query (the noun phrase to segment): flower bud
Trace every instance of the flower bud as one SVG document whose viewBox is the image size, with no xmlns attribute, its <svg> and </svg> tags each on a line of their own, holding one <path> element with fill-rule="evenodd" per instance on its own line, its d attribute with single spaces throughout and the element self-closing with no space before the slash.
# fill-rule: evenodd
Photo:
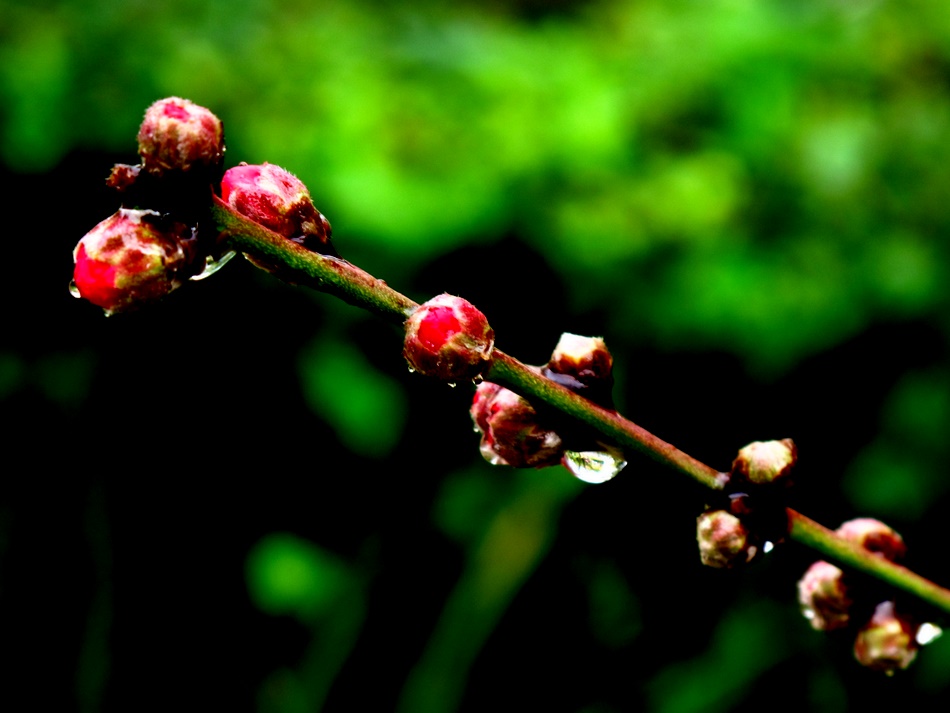
<svg viewBox="0 0 950 713">
<path fill-rule="evenodd" d="M 222 164 L 225 147 L 222 122 L 211 111 L 188 100 L 175 97 L 170 97 L 156 102 L 148 108 L 138 134 L 139 153 L 145 170 L 157 176 L 176 171 L 187 172 L 200 168 L 218 171 Z"/>
<path fill-rule="evenodd" d="M 298 178 L 281 167 L 266 162 L 260 165 L 250 165 L 243 163 L 226 171 L 221 181 L 222 199 L 234 210 L 269 229 L 291 239 L 295 239 L 309 249 L 316 252 L 335 254 L 330 246 L 331 226 L 325 217 L 316 209 L 306 186 Z"/>
<path fill-rule="evenodd" d="M 411 368 L 427 375 L 451 382 L 478 377 L 489 365 L 493 349 L 494 334 L 484 315 L 467 300 L 447 294 L 441 294 L 421 305 L 413 312 L 405 324 L 406 331 L 404 355 Z"/>
<path fill-rule="evenodd" d="M 861 665 L 891 675 L 898 669 L 906 669 L 915 659 L 918 648 L 916 637 L 917 627 L 908 617 L 898 614 L 892 601 L 885 601 L 877 606 L 871 619 L 858 633 L 854 646 L 854 655 Z"/>
<path fill-rule="evenodd" d="M 797 450 L 794 443 L 791 439 L 783 439 L 764 442 L 752 442 L 740 450 L 732 466 L 732 478 L 741 480 L 756 485 L 776 483 L 780 481 L 786 481 L 797 459 Z"/>
<path fill-rule="evenodd" d="M 155 301 L 177 288 L 192 266 L 194 252 L 191 228 L 182 224 L 164 220 L 155 211 L 120 209 L 117 213 L 101 222 L 82 238 L 74 250 L 74 286 L 78 295 L 103 308 L 109 314 L 133 309 L 143 304 Z"/>
<path fill-rule="evenodd" d="M 857 518 L 844 523 L 836 530 L 836 534 L 859 545 L 865 549 L 892 561 L 896 561 L 902 558 L 906 552 L 906 546 L 901 536 L 891 528 L 882 522 L 872 518 Z"/>
<path fill-rule="evenodd" d="M 613 361 L 603 339 L 598 337 L 587 337 L 563 332 L 548 364 L 550 370 L 560 374 L 571 375 L 586 385 L 595 382 L 602 382 L 610 379 Z"/>
<path fill-rule="evenodd" d="M 797 584 L 799 602 L 804 616 L 815 630 L 828 631 L 846 627 L 849 620 L 849 610 L 853 603 L 844 581 L 844 571 L 825 561 L 814 562 Z"/>
<path fill-rule="evenodd" d="M 697 518 L 697 539 L 699 546 L 701 560 L 704 565 L 717 568 L 733 568 L 750 562 L 755 556 L 759 549 L 751 533 L 738 517 L 724 510 L 708 510 Z"/>
<path fill-rule="evenodd" d="M 527 401 L 511 391 L 491 382 L 483 382 L 477 388 L 470 411 L 474 424 L 481 435 L 480 452 L 487 461 L 494 465 L 507 465 L 520 468 L 553 466 L 560 463 L 564 450 L 561 439 L 555 431 L 544 428 L 538 421 L 538 414 Z"/>
</svg>

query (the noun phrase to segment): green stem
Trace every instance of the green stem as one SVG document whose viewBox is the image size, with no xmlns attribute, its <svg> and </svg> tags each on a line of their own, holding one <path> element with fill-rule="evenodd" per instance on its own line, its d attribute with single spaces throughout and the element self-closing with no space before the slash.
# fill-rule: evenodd
<svg viewBox="0 0 950 713">
<path fill-rule="evenodd" d="M 243 217 L 216 198 L 211 211 L 222 232 L 221 239 L 225 247 L 243 252 L 282 279 L 336 295 L 351 304 L 368 310 L 401 325 L 418 304 L 359 268 L 342 259 L 315 253 Z M 527 398 L 541 401 L 583 422 L 620 446 L 636 450 L 712 489 L 721 490 L 724 486 L 724 475 L 612 411 L 601 407 L 547 379 L 496 348 L 487 377 L 508 387 Z M 876 577 L 910 593 L 950 614 L 950 592 L 904 567 L 884 559 L 838 536 L 833 532 L 796 511 L 788 509 L 791 526 L 790 537 L 831 559 Z"/>
</svg>

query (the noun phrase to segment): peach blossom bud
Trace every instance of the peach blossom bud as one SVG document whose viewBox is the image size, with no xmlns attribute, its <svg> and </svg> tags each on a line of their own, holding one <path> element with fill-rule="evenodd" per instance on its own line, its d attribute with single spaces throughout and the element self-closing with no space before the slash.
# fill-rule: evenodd
<svg viewBox="0 0 950 713">
<path fill-rule="evenodd" d="M 220 171 L 225 148 L 222 122 L 211 111 L 188 100 L 175 97 L 170 97 L 156 102 L 148 108 L 138 134 L 139 153 L 145 170 L 158 177 L 169 172 L 187 172 L 200 168 Z"/>
<path fill-rule="evenodd" d="M 494 465 L 507 465 L 520 468 L 554 466 L 560 463 L 564 450 L 561 440 L 557 433 L 539 424 L 537 413 L 526 400 L 511 391 L 491 382 L 483 382 L 477 388 L 470 411 L 474 424 L 481 435 L 480 452 L 485 459 Z"/>
<path fill-rule="evenodd" d="M 916 637 L 917 626 L 907 617 L 897 613 L 893 602 L 885 601 L 878 605 L 870 621 L 859 631 L 854 646 L 854 655 L 861 665 L 891 675 L 897 670 L 906 669 L 915 659 L 918 648 Z"/>
<path fill-rule="evenodd" d="M 849 620 L 849 610 L 854 601 L 849 595 L 845 584 L 843 571 L 830 563 L 823 561 L 818 561 L 812 564 L 798 583 L 798 598 L 804 616 L 815 630 L 827 631 L 846 627 Z"/>
<path fill-rule="evenodd" d="M 422 373 L 450 382 L 479 377 L 489 365 L 494 345 L 494 334 L 484 315 L 468 301 L 452 295 L 442 294 L 419 306 L 405 323 L 406 331 L 404 355 L 411 368 Z"/>
<path fill-rule="evenodd" d="M 155 211 L 120 209 L 117 213 L 101 222 L 82 238 L 74 250 L 74 293 L 103 308 L 109 314 L 130 310 L 159 299 L 177 288 L 190 273 L 194 256 L 192 229 L 183 224 L 165 220 Z"/>
<path fill-rule="evenodd" d="M 892 561 L 896 561 L 902 558 L 906 552 L 906 546 L 901 536 L 891 528 L 882 522 L 872 518 L 857 518 L 845 522 L 836 530 L 836 534 L 863 547 L 863 548 Z"/>
<path fill-rule="evenodd" d="M 755 485 L 775 483 L 787 479 L 797 459 L 797 449 L 791 439 L 785 439 L 762 442 L 752 442 L 740 450 L 732 466 L 732 474 L 733 480 L 741 480 Z"/>
<path fill-rule="evenodd" d="M 750 532 L 738 517 L 724 510 L 708 510 L 697 518 L 697 537 L 701 560 L 704 565 L 716 568 L 733 568 L 750 562 L 755 556 L 759 549 Z"/>
</svg>

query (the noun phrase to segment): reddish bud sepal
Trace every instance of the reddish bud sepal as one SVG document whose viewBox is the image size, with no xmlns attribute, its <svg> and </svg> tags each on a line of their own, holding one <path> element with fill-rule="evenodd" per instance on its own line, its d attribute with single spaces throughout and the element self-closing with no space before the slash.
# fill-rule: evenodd
<svg viewBox="0 0 950 713">
<path fill-rule="evenodd" d="M 462 298 L 446 294 L 441 294 L 419 306 L 405 323 L 406 333 L 404 348 L 404 356 L 412 369 L 448 382 L 478 378 L 489 365 L 494 345 L 494 334 L 483 313 Z"/>
<path fill-rule="evenodd" d="M 734 483 L 743 482 L 755 485 L 769 485 L 781 482 L 788 483 L 790 473 L 797 460 L 797 449 L 791 438 L 771 441 L 751 443 L 741 449 L 733 463 L 731 476 Z"/>
<path fill-rule="evenodd" d="M 854 646 L 854 656 L 861 665 L 891 675 L 896 671 L 906 669 L 915 659 L 918 649 L 916 638 L 917 626 L 907 617 L 896 612 L 893 601 L 885 601 L 877 606 L 871 619 L 858 633 Z"/>
<path fill-rule="evenodd" d="M 849 611 L 854 601 L 849 595 L 844 579 L 844 571 L 825 561 L 814 562 L 797 584 L 799 601 L 803 615 L 815 630 L 828 631 L 846 627 L 849 621 Z"/>
<path fill-rule="evenodd" d="M 474 423 L 481 436 L 480 451 L 485 460 L 494 465 L 507 465 L 520 468 L 538 468 L 560 464 L 564 451 L 562 440 L 555 431 L 544 428 L 538 421 L 538 414 L 527 401 L 511 391 L 491 382 L 483 382 L 477 388 L 470 411 Z"/>
<path fill-rule="evenodd" d="M 865 549 L 892 561 L 897 561 L 903 557 L 906 552 L 906 546 L 901 536 L 891 528 L 882 522 L 872 518 L 857 518 L 844 523 L 836 530 L 836 534 L 861 546 Z"/>
<path fill-rule="evenodd" d="M 156 102 L 148 108 L 138 134 L 138 144 L 143 166 L 149 173 L 159 177 L 170 172 L 189 172 L 196 169 L 205 169 L 219 175 L 225 148 L 222 122 L 211 111 L 188 100 L 175 97 L 170 97 Z"/>
<path fill-rule="evenodd" d="M 192 230 L 186 225 L 165 220 L 155 211 L 120 209 L 117 213 L 101 222 L 82 238 L 74 250 L 74 293 L 101 307 L 109 314 L 126 311 L 160 299 L 178 287 L 191 270 L 194 257 Z"/>
<path fill-rule="evenodd" d="M 754 559 L 759 550 L 757 540 L 739 518 L 724 510 L 708 510 L 697 518 L 697 537 L 701 560 L 704 565 L 716 568 L 732 568 L 746 564 Z"/>
<path fill-rule="evenodd" d="M 328 221 L 315 207 L 307 187 L 298 178 L 281 167 L 266 162 L 260 165 L 250 165 L 243 163 L 226 171 L 221 182 L 222 200 L 239 213 L 277 233 L 302 244 L 311 251 L 335 255 L 331 242 L 331 227 Z"/>
</svg>

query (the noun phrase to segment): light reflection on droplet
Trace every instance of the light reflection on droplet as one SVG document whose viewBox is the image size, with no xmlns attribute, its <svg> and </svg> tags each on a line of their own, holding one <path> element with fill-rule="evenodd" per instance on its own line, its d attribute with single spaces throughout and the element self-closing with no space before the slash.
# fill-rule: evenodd
<svg viewBox="0 0 950 713">
<path fill-rule="evenodd" d="M 199 273 L 189 278 L 192 281 L 200 281 L 212 275 L 219 270 L 233 258 L 237 254 L 233 251 L 229 251 L 216 260 L 210 257 L 206 258 L 204 269 Z"/>
<path fill-rule="evenodd" d="M 917 630 L 916 639 L 917 643 L 922 646 L 931 643 L 943 635 L 943 630 L 935 624 L 931 623 L 922 623 Z"/>
<path fill-rule="evenodd" d="M 577 478 L 585 482 L 597 484 L 609 481 L 617 475 L 626 465 L 626 461 L 605 452 L 593 451 L 584 451 L 580 452 L 566 451 L 562 460 L 563 465 Z"/>
<path fill-rule="evenodd" d="M 472 379 L 472 384 L 476 386 L 480 385 L 484 380 L 484 376 L 479 374 L 479 375 L 474 376 Z"/>
<path fill-rule="evenodd" d="M 456 386 L 456 382 L 447 382 L 447 385 L 451 388 L 455 388 Z"/>
<path fill-rule="evenodd" d="M 766 541 L 763 545 L 763 553 L 767 553 L 771 552 L 774 548 L 774 543 L 770 541 Z"/>
<path fill-rule="evenodd" d="M 76 285 L 75 281 L 70 281 L 69 286 L 69 293 L 75 298 L 81 298 L 81 295 L 77 285 Z"/>
<path fill-rule="evenodd" d="M 806 619 L 810 620 L 815 618 L 816 614 L 814 610 L 810 608 L 802 608 L 802 614 Z"/>
<path fill-rule="evenodd" d="M 411 374 L 416 372 L 416 370 L 414 367 L 410 366 L 408 366 L 408 372 Z"/>
</svg>

